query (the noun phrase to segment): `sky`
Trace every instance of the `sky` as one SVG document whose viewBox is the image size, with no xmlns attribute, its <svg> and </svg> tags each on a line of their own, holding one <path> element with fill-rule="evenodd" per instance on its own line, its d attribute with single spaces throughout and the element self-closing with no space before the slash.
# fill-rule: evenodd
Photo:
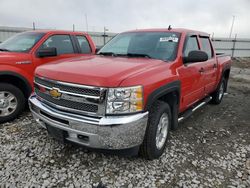
<svg viewBox="0 0 250 188">
<path fill-rule="evenodd" d="M 167 28 L 169 24 L 174 28 L 185 28 L 203 31 L 215 36 L 216 37 L 227 37 L 229 36 L 233 18 L 235 15 L 235 20 L 232 35 L 242 38 L 250 38 L 250 0 L 170 0 L 83 0 L 0 0 L 0 26 L 28 27 L 32 27 L 32 23 L 35 22 L 36 28 L 47 29 L 57 29 L 72 30 L 74 24 L 75 30 L 92 31 L 103 31 L 105 26 L 109 31 L 115 33 L 134 29 L 153 28 Z"/>
</svg>

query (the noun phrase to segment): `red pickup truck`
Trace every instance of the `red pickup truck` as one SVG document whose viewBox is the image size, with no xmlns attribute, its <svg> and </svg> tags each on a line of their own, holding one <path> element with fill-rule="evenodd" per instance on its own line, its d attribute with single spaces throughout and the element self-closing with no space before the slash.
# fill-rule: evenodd
<svg viewBox="0 0 250 188">
<path fill-rule="evenodd" d="M 74 142 L 92 148 L 119 150 L 131 148 L 137 149 L 142 156 L 148 159 L 153 159 L 161 156 L 165 148 L 170 129 L 176 129 L 179 122 L 185 119 L 197 109 L 208 102 L 216 104 L 220 103 L 226 90 L 231 66 L 231 58 L 227 56 L 217 56 L 207 33 L 183 29 L 149 29 L 147 30 L 138 30 L 121 33 L 115 37 L 100 50 L 97 55 L 76 58 L 47 64 L 36 69 L 35 76 L 35 93 L 31 95 L 29 102 L 31 111 L 38 124 L 48 130 L 49 134 L 61 140 Z"/>
<path fill-rule="evenodd" d="M 33 88 L 33 75 L 36 67 L 52 61 L 78 56 L 82 56 L 84 54 L 95 54 L 95 45 L 88 34 L 78 32 L 58 31 L 38 30 L 36 31 L 30 31 L 15 35 L 15 36 L 0 44 L 0 123 L 2 123 L 14 119 L 24 108 Z"/>
</svg>

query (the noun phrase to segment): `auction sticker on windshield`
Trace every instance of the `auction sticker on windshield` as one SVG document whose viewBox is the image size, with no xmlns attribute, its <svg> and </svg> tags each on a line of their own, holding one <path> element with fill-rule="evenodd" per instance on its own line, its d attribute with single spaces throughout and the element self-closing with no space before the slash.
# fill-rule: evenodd
<svg viewBox="0 0 250 188">
<path fill-rule="evenodd" d="M 164 37 L 160 38 L 160 42 L 178 42 L 178 38 L 175 36 L 171 36 L 169 37 Z"/>
</svg>

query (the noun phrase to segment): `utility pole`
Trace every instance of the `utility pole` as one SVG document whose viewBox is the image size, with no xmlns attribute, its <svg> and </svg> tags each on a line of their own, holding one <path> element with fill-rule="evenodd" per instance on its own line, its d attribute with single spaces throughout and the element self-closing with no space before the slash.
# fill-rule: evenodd
<svg viewBox="0 0 250 188">
<path fill-rule="evenodd" d="M 230 31 L 229 38 L 231 38 L 234 25 L 235 20 L 235 16 L 233 15 L 232 23 Z"/>
<path fill-rule="evenodd" d="M 88 34 L 88 21 L 87 14 L 85 14 L 85 18 L 86 26 L 86 31 Z"/>
<path fill-rule="evenodd" d="M 235 35 L 235 37 L 233 41 L 232 55 L 233 58 L 235 53 L 235 48 L 237 36 L 237 32 Z"/>
<path fill-rule="evenodd" d="M 35 30 L 35 22 L 33 22 L 33 30 Z"/>
<path fill-rule="evenodd" d="M 75 25 L 73 23 L 73 33 L 75 30 Z"/>
<path fill-rule="evenodd" d="M 108 31 L 108 30 L 104 25 L 104 34 L 102 35 L 104 40 L 104 46 L 106 43 L 106 37 L 108 37 L 108 34 L 107 36 L 106 31 Z"/>
<path fill-rule="evenodd" d="M 214 31 L 212 34 L 212 42 L 214 39 Z"/>
</svg>

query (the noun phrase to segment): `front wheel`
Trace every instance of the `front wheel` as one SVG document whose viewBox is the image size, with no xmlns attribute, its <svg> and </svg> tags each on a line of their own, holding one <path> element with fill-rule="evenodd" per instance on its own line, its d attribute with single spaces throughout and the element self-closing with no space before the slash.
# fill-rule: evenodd
<svg viewBox="0 0 250 188">
<path fill-rule="evenodd" d="M 149 117 L 148 124 L 146 132 L 143 143 L 142 144 L 140 149 L 140 153 L 144 158 L 149 159 L 155 159 L 160 157 L 163 153 L 164 152 L 168 137 L 170 128 L 171 126 L 171 118 L 172 118 L 170 106 L 166 103 L 162 101 L 156 101 L 153 105 L 153 106 L 149 113 Z"/>
<path fill-rule="evenodd" d="M 5 83 L 0 83 L 0 123 L 3 123 L 12 120 L 18 116 L 23 110 L 25 107 L 25 99 L 24 95 L 20 89 L 13 85 Z"/>
</svg>

